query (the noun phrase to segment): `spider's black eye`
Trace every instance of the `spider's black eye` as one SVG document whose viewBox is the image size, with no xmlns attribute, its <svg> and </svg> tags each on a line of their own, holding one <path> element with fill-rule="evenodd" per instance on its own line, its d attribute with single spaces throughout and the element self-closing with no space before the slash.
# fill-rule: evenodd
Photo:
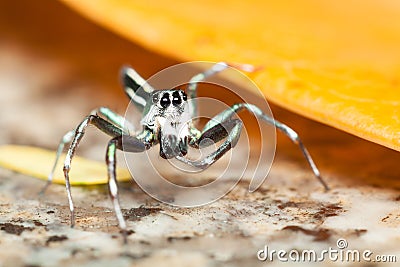
<svg viewBox="0 0 400 267">
<path fill-rule="evenodd" d="M 152 101 L 153 103 L 157 103 L 158 99 L 158 96 L 157 95 L 153 95 L 152 97 Z"/>
<path fill-rule="evenodd" d="M 182 91 L 182 97 L 183 101 L 187 101 L 187 97 L 186 93 Z"/>
<path fill-rule="evenodd" d="M 180 97 L 179 91 L 174 91 L 172 95 L 173 97 L 172 103 L 176 106 L 181 104 L 182 102 L 181 95 Z"/>
<path fill-rule="evenodd" d="M 170 104 L 171 102 L 169 98 L 169 94 L 168 93 L 164 93 L 160 101 L 160 105 L 164 108 L 167 108 Z"/>
</svg>

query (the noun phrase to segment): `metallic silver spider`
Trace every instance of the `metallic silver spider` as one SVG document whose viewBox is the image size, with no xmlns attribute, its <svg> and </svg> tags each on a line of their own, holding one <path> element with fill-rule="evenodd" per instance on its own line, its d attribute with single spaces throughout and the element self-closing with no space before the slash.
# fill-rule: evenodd
<svg viewBox="0 0 400 267">
<path fill-rule="evenodd" d="M 262 112 L 257 106 L 246 103 L 235 104 L 208 121 L 202 130 L 196 129 L 193 120 L 197 115 L 197 84 L 208 77 L 216 74 L 231 66 L 221 61 L 202 73 L 195 75 L 189 82 L 187 89 L 187 95 L 183 90 L 177 89 L 154 90 L 134 69 L 126 67 L 122 71 L 122 78 L 126 93 L 142 114 L 142 130 L 132 136 L 128 128 L 129 123 L 123 117 L 104 107 L 96 109 L 79 124 L 76 129 L 64 135 L 57 150 L 56 159 L 46 185 L 42 192 L 51 184 L 54 171 L 65 144 L 70 143 L 63 167 L 71 216 L 71 228 L 75 223 L 74 207 L 70 187 L 69 174 L 72 159 L 88 125 L 92 124 L 112 138 L 107 145 L 106 160 L 108 171 L 108 183 L 109 191 L 113 204 L 120 229 L 124 235 L 124 240 L 126 243 L 126 224 L 120 206 L 118 198 L 118 190 L 116 176 L 116 149 L 134 153 L 143 152 L 158 144 L 160 145 L 160 156 L 165 159 L 175 158 L 180 161 L 194 167 L 205 169 L 211 165 L 238 143 L 243 123 L 238 119 L 233 119 L 234 115 L 242 110 L 246 110 L 265 122 L 274 126 L 290 138 L 300 149 L 320 183 L 328 190 L 328 186 L 322 179 L 319 172 L 310 155 L 295 131 Z M 201 160 L 193 161 L 185 157 L 189 147 L 199 148 L 199 144 L 205 139 L 210 139 L 216 142 L 223 141 L 221 145 L 214 151 Z M 188 102 L 188 98 L 194 100 Z"/>
</svg>

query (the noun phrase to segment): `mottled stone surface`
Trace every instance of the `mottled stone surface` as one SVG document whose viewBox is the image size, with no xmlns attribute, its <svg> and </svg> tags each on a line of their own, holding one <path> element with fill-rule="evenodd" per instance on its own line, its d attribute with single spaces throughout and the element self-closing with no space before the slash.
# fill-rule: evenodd
<svg viewBox="0 0 400 267">
<path fill-rule="evenodd" d="M 275 117 L 296 129 L 315 158 L 332 190 L 326 194 L 313 177 L 298 149 L 284 136 L 278 135 L 277 155 L 268 180 L 255 193 L 249 193 L 247 181 L 240 182 L 232 192 L 214 203 L 199 208 L 177 208 L 160 203 L 145 194 L 133 182 L 120 185 L 121 201 L 130 231 L 127 245 L 123 245 L 115 217 L 105 186 L 73 187 L 73 193 L 77 210 L 77 223 L 74 229 L 69 228 L 69 210 L 64 186 L 51 186 L 46 195 L 40 198 L 37 194 L 44 185 L 42 181 L 0 168 L 0 266 L 254 266 L 265 264 L 257 260 L 257 252 L 267 245 L 269 249 L 298 250 L 313 249 L 320 251 L 330 247 L 337 249 L 337 239 L 345 238 L 349 249 L 372 250 L 374 256 L 379 254 L 394 255 L 400 260 L 400 157 L 398 153 L 303 118 L 272 105 Z M 0 2 L 0 89 L 0 143 L 30 145 L 54 149 L 63 133 L 72 128 L 94 107 L 105 105 L 123 113 L 128 102 L 120 88 L 117 77 L 120 66 L 129 63 L 146 77 L 165 67 L 177 62 L 134 45 L 86 21 L 56 2 L 47 0 L 38 5 L 34 1 Z M 91 129 L 79 149 L 79 154 L 97 160 L 103 160 L 107 137 Z M 392 266 L 388 263 L 371 263 L 367 266 Z M 276 258 L 269 266 L 281 265 Z M 332 261 L 326 260 L 323 264 L 334 265 Z M 365 266 L 365 261 L 355 265 Z"/>
</svg>

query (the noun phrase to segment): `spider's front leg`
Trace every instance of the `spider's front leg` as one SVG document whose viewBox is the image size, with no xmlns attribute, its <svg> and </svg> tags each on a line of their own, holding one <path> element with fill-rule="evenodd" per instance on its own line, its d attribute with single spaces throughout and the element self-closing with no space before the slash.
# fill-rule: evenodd
<svg viewBox="0 0 400 267">
<path fill-rule="evenodd" d="M 283 133 L 290 138 L 292 142 L 298 145 L 316 177 L 326 190 L 330 190 L 328 186 L 321 177 L 320 173 L 308 151 L 302 142 L 298 134 L 293 129 L 282 123 L 263 113 L 261 109 L 254 105 L 246 103 L 239 103 L 232 106 L 214 117 L 207 123 L 202 131 L 202 134 L 197 143 L 201 142 L 202 139 L 206 138 L 210 138 L 215 141 L 219 141 L 228 136 L 227 140 L 214 152 L 201 161 L 191 161 L 188 159 L 181 157 L 177 159 L 192 166 L 205 169 L 215 162 L 219 158 L 225 154 L 228 150 L 236 144 L 242 127 L 234 127 L 228 128 L 231 124 L 240 125 L 231 118 L 237 113 L 243 110 L 247 110 L 257 117 L 265 122 L 274 126 Z M 228 130 L 229 134 L 223 135 L 224 131 L 226 134 Z"/>
</svg>

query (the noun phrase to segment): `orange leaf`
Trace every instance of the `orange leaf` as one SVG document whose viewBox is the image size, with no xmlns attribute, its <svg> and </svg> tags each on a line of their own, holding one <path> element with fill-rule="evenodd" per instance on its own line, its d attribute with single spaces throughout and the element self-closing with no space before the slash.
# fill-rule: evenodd
<svg viewBox="0 0 400 267">
<path fill-rule="evenodd" d="M 400 125 L 399 121 L 400 83 L 400 1 L 351 0 L 346 2 L 329 0 L 279 1 L 158 1 L 70 0 L 62 0 L 67 4 L 86 16 L 120 34 L 153 50 L 170 55 L 182 60 L 202 60 L 239 62 L 265 66 L 263 70 L 251 75 L 268 99 L 284 107 L 308 117 L 394 149 L 400 150 Z"/>
</svg>

